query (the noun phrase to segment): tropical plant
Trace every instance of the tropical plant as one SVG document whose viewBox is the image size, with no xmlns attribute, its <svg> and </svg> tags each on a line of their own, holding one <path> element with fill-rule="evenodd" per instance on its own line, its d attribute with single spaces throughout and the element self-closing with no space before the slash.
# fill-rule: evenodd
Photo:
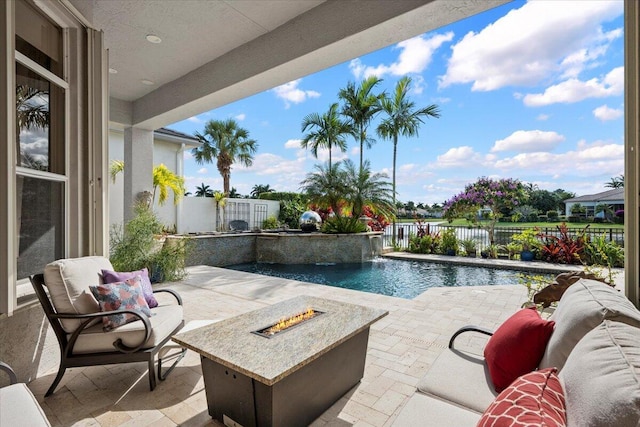
<svg viewBox="0 0 640 427">
<path fill-rule="evenodd" d="M 490 242 L 494 244 L 494 231 L 496 222 L 503 216 L 503 211 L 511 211 L 516 207 L 523 204 L 526 200 L 526 194 L 520 181 L 512 179 L 505 179 L 495 180 L 485 177 L 481 177 L 477 182 L 467 185 L 462 193 L 445 202 L 444 215 L 445 218 L 451 220 L 458 217 L 462 217 L 471 212 L 475 213 L 484 208 L 488 209 L 487 222 L 481 224 L 488 233 Z M 472 221 L 477 222 L 477 215 L 473 215 Z"/>
<path fill-rule="evenodd" d="M 223 222 L 224 212 L 224 208 L 226 205 L 226 201 L 225 194 L 216 190 L 213 194 L 213 197 L 215 201 L 216 209 L 216 219 L 217 231 L 223 231 L 225 227 Z M 221 214 L 222 211 L 222 216 Z"/>
<path fill-rule="evenodd" d="M 449 255 L 450 254 L 456 254 L 458 250 L 458 239 L 454 228 L 446 228 L 441 234 L 442 238 L 440 248 L 442 253 Z"/>
<path fill-rule="evenodd" d="M 585 243 L 585 234 L 589 225 L 576 233 L 575 237 L 571 235 L 569 230 L 565 223 L 556 226 L 558 231 L 554 234 L 538 234 L 544 241 L 541 250 L 542 259 L 548 262 L 566 264 L 579 264 L 581 261 L 581 255 L 584 249 Z"/>
<path fill-rule="evenodd" d="M 617 177 L 612 177 L 609 182 L 605 183 L 604 186 L 610 188 L 624 188 L 624 174 L 622 174 Z"/>
<path fill-rule="evenodd" d="M 413 253 L 430 254 L 435 254 L 440 252 L 440 247 L 442 240 L 441 235 L 437 232 L 433 232 L 420 235 L 410 235 L 409 240 L 408 251 Z"/>
<path fill-rule="evenodd" d="M 147 207 L 151 208 L 155 199 L 156 193 L 158 191 L 158 203 L 161 207 L 166 202 L 170 189 L 173 193 L 174 204 L 176 204 L 181 200 L 185 193 L 184 182 L 184 178 L 174 173 L 163 164 L 159 164 L 153 168 L 152 175 L 152 183 L 153 187 L 151 195 L 149 198 Z M 110 174 L 112 181 L 115 181 L 117 174 L 123 172 L 125 168 L 125 163 L 120 160 L 112 160 L 110 164 Z"/>
<path fill-rule="evenodd" d="M 262 222 L 262 229 L 276 229 L 280 227 L 280 225 L 276 217 L 274 216 L 270 216 Z"/>
<path fill-rule="evenodd" d="M 167 201 L 169 189 L 173 192 L 174 200 L 174 204 L 177 204 L 183 196 L 185 191 L 184 184 L 184 178 L 177 175 L 167 168 L 163 163 L 153 168 L 153 187 L 151 203 L 155 200 L 156 192 L 158 192 L 158 203 L 161 207 Z"/>
<path fill-rule="evenodd" d="M 540 248 L 542 246 L 542 242 L 539 239 L 539 228 L 524 228 L 520 233 L 516 233 L 511 236 L 512 241 L 518 244 L 522 247 L 521 251 L 533 251 Z"/>
<path fill-rule="evenodd" d="M 407 98 L 411 83 L 411 78 L 405 76 L 398 81 L 392 97 L 383 97 L 380 101 L 380 105 L 382 110 L 386 115 L 377 128 L 377 132 L 380 137 L 391 140 L 393 144 L 392 177 L 392 188 L 393 200 L 394 206 L 396 199 L 396 168 L 398 136 L 409 137 L 417 137 L 420 125 L 424 123 L 423 118 L 432 117 L 437 118 L 441 116 L 437 105 L 433 104 L 423 108 L 416 108 L 415 103 Z M 396 238 L 396 224 L 394 220 L 392 235 L 394 241 Z"/>
<path fill-rule="evenodd" d="M 156 238 L 162 233 L 163 225 L 151 209 L 145 203 L 139 203 L 134 206 L 134 217 L 124 225 L 120 224 L 113 225 L 110 231 L 110 260 L 115 270 L 120 271 L 134 271 L 147 267 L 151 277 L 157 281 L 168 280 L 172 281 L 181 279 L 186 275 L 185 266 L 185 260 L 190 244 L 189 239 L 178 239 L 167 246 Z"/>
<path fill-rule="evenodd" d="M 370 76 L 361 82 L 357 88 L 355 82 L 348 82 L 347 86 L 339 90 L 338 98 L 344 102 L 341 112 L 341 114 L 349 118 L 349 124 L 352 128 L 355 139 L 359 142 L 360 148 L 360 169 L 362 169 L 364 164 L 364 147 L 370 148 L 375 141 L 371 138 L 367 136 L 368 127 L 374 117 L 381 111 L 380 100 L 385 96 L 384 93 L 380 94 L 374 94 L 373 91 L 377 85 L 381 83 L 381 79 L 374 76 Z"/>
<path fill-rule="evenodd" d="M 202 144 L 198 147 L 192 149 L 192 153 L 197 163 L 199 164 L 216 162 L 217 168 L 223 179 L 223 188 L 225 196 L 229 196 L 230 190 L 230 180 L 231 168 L 233 164 L 238 163 L 247 167 L 251 166 L 253 162 L 253 156 L 257 149 L 257 142 L 249 137 L 249 133 L 246 129 L 239 127 L 238 123 L 233 119 L 228 119 L 223 121 L 217 120 L 211 120 L 206 123 L 203 133 L 196 132 L 195 136 Z"/>
<path fill-rule="evenodd" d="M 209 185 L 202 183 L 201 185 L 196 187 L 195 197 L 213 197 L 213 191 Z"/>
<path fill-rule="evenodd" d="M 542 312 L 543 308 L 542 304 L 535 305 L 534 298 L 535 294 L 539 292 L 544 288 L 552 283 L 554 279 L 539 275 L 535 275 L 520 273 L 518 276 L 518 282 L 522 285 L 526 287 L 527 291 L 527 301 L 522 304 L 522 307 L 531 307 L 536 306 L 536 309 L 540 312 Z"/>
<path fill-rule="evenodd" d="M 276 191 L 272 188 L 271 188 L 269 184 L 263 185 L 257 184 L 253 186 L 253 187 L 250 194 L 251 198 L 257 199 L 260 198 L 261 194 L 270 193 L 272 193 Z"/>
<path fill-rule="evenodd" d="M 29 153 L 25 152 L 20 141 L 20 135 L 22 130 L 28 130 L 39 129 L 46 130 L 49 126 L 50 121 L 49 104 L 49 95 L 48 91 L 40 90 L 28 85 L 17 84 L 16 89 L 16 139 L 17 151 L 20 156 L 20 165 L 38 170 L 48 170 L 48 161 L 37 158 Z"/>
<path fill-rule="evenodd" d="M 244 196 L 239 193 L 235 187 L 231 187 L 231 188 L 228 194 L 227 195 L 228 198 L 245 198 Z"/>
<path fill-rule="evenodd" d="M 347 191 L 344 173 L 341 169 L 339 161 L 332 169 L 328 165 L 316 164 L 313 172 L 308 173 L 306 177 L 301 183 L 301 189 L 305 192 L 311 203 L 317 204 L 321 207 L 330 207 L 336 216 L 342 216 L 342 211 L 339 205 Z"/>
<path fill-rule="evenodd" d="M 595 214 L 603 213 L 605 221 L 611 221 L 615 214 L 615 212 L 614 208 L 610 205 L 604 203 L 600 203 L 595 206 L 595 211 L 594 209 Z"/>
<path fill-rule="evenodd" d="M 474 239 L 463 239 L 459 242 L 467 256 L 476 256 L 477 244 L 476 240 Z"/>
<path fill-rule="evenodd" d="M 606 234 L 601 234 L 603 235 L 587 238 L 582 258 L 586 264 L 606 267 L 610 269 L 617 267 L 624 267 L 624 249 L 615 242 L 611 241 L 607 238 Z"/>
<path fill-rule="evenodd" d="M 333 216 L 335 217 L 330 217 L 322 223 L 321 231 L 325 233 L 358 233 L 367 231 L 366 225 L 361 222 L 358 217 L 338 216 Z"/>
<path fill-rule="evenodd" d="M 572 205 L 570 209 L 570 213 L 573 215 L 578 215 L 587 213 L 586 212 L 586 207 L 582 206 L 580 203 L 576 203 Z"/>
<path fill-rule="evenodd" d="M 341 120 L 338 111 L 338 103 L 333 103 L 327 112 L 321 115 L 317 113 L 311 113 L 304 117 L 301 128 L 303 133 L 310 130 L 303 138 L 300 144 L 302 148 L 310 148 L 313 156 L 318 159 L 318 150 L 323 148 L 327 149 L 329 154 L 328 167 L 332 168 L 332 148 L 337 147 L 343 152 L 346 152 L 347 145 L 345 136 L 353 133 L 352 129 L 347 122 Z"/>
<path fill-rule="evenodd" d="M 345 181 L 343 188 L 345 189 L 343 197 L 353 217 L 360 218 L 365 211 L 365 206 L 372 213 L 388 218 L 394 218 L 394 207 L 391 186 L 387 179 L 387 175 L 383 173 L 371 173 L 369 161 L 365 161 L 362 168 L 357 170 L 354 163 L 350 160 L 346 160 L 342 162 L 342 176 Z"/>
</svg>

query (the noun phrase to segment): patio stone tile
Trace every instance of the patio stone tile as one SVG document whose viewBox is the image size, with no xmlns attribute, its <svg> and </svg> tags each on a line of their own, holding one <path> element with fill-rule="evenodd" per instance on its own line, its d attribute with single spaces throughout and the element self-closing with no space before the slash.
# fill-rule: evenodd
<svg viewBox="0 0 640 427">
<path fill-rule="evenodd" d="M 359 420 L 364 421 L 376 427 L 382 427 L 389 417 L 387 415 L 377 410 L 354 401 L 350 400 L 345 406 L 341 414 L 348 414 L 354 419 L 353 424 Z"/>
<path fill-rule="evenodd" d="M 121 425 L 131 420 L 132 418 L 128 413 L 124 412 L 117 412 L 112 410 L 104 412 L 102 411 L 96 411 L 91 414 L 101 426 L 114 426 Z"/>
</svg>

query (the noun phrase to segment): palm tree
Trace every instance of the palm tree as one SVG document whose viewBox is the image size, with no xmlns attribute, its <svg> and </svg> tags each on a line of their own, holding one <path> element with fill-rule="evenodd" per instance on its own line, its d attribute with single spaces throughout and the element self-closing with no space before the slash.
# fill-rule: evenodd
<svg viewBox="0 0 640 427">
<path fill-rule="evenodd" d="M 184 182 L 184 178 L 177 175 L 167 168 L 163 163 L 154 167 L 152 173 L 152 178 L 153 190 L 149 199 L 149 203 L 147 207 L 150 209 L 155 199 L 156 190 L 159 190 L 158 205 L 163 206 L 168 196 L 168 191 L 171 190 L 174 195 L 174 204 L 178 203 L 185 193 Z M 123 172 L 125 168 L 125 163 L 121 160 L 112 160 L 110 164 L 110 175 L 113 182 L 115 181 L 117 174 Z"/>
<path fill-rule="evenodd" d="M 301 183 L 301 188 L 307 195 L 312 203 L 316 204 L 322 207 L 330 207 L 337 217 L 341 217 L 341 203 L 347 190 L 345 183 L 344 175 L 340 167 L 340 162 L 338 162 L 332 167 L 324 166 L 318 163 L 314 167 L 315 171 L 308 173 L 306 177 Z"/>
<path fill-rule="evenodd" d="M 602 213 L 603 213 L 604 219 L 607 221 L 611 221 L 611 220 L 615 214 L 615 211 L 612 206 L 604 203 L 601 203 L 596 205 L 595 210 L 594 209 L 595 214 Z"/>
<path fill-rule="evenodd" d="M 23 152 L 20 142 L 20 134 L 22 130 L 40 129 L 44 130 L 48 129 L 50 121 L 49 110 L 48 92 L 26 85 L 16 85 L 16 137 L 17 151 L 21 157 L 21 161 L 20 165 L 34 169 L 48 171 L 48 162 L 36 159 L 28 153 Z"/>
<path fill-rule="evenodd" d="M 337 147 L 344 153 L 347 147 L 345 135 L 352 134 L 351 127 L 344 121 L 340 119 L 338 112 L 338 103 L 333 103 L 325 114 L 312 113 L 304 117 L 302 124 L 302 132 L 312 129 L 301 141 L 301 146 L 306 149 L 310 147 L 314 157 L 318 159 L 318 150 L 325 147 L 329 152 L 329 169 L 332 165 L 332 156 L 331 151 L 333 147 Z"/>
<path fill-rule="evenodd" d="M 394 205 L 391 186 L 387 179 L 387 175 L 383 173 L 371 173 L 369 160 L 365 161 L 362 168 L 357 170 L 354 163 L 350 160 L 345 160 L 342 164 L 343 172 L 343 176 L 346 181 L 346 190 L 344 198 L 347 203 L 351 208 L 352 216 L 358 218 L 362 215 L 365 206 L 369 206 L 374 213 L 390 218 L 394 217 Z"/>
<path fill-rule="evenodd" d="M 210 186 L 203 183 L 201 185 L 196 187 L 195 197 L 213 197 L 213 191 Z"/>
<path fill-rule="evenodd" d="M 167 168 L 163 163 L 153 168 L 153 190 L 150 205 L 152 204 L 155 199 L 156 191 L 159 191 L 158 196 L 158 203 L 161 207 L 165 203 L 168 197 L 168 191 L 171 190 L 174 196 L 174 204 L 177 204 L 183 196 L 185 191 L 184 184 L 184 178 L 177 175 Z"/>
<path fill-rule="evenodd" d="M 269 184 L 263 185 L 257 184 L 253 186 L 253 187 L 250 194 L 252 198 L 257 199 L 261 194 L 274 192 L 275 190 L 271 188 Z"/>
<path fill-rule="evenodd" d="M 360 170 L 363 166 L 363 156 L 364 146 L 370 148 L 375 141 L 367 136 L 367 129 L 369 124 L 373 118 L 381 109 L 379 101 L 386 96 L 384 93 L 376 95 L 372 93 L 373 89 L 383 80 L 374 76 L 370 76 L 361 82 L 360 86 L 356 88 L 355 83 L 350 81 L 345 88 L 340 89 L 338 96 L 344 103 L 341 114 L 349 118 L 349 124 L 356 139 L 360 145 Z"/>
<path fill-rule="evenodd" d="M 618 188 L 624 188 L 624 176 L 623 174 L 616 177 L 612 177 L 609 182 L 605 183 L 605 187 L 617 189 Z"/>
<path fill-rule="evenodd" d="M 420 124 L 424 123 L 423 117 L 431 117 L 440 118 L 439 106 L 432 104 L 424 108 L 416 109 L 414 102 L 409 100 L 407 96 L 411 83 L 411 77 L 404 77 L 397 82 L 394 93 L 392 98 L 384 97 L 380 103 L 382 109 L 387 117 L 383 119 L 377 129 L 377 133 L 383 138 L 393 140 L 393 167 L 392 177 L 393 199 L 395 206 L 396 188 L 396 165 L 398 136 L 401 135 L 405 137 L 417 137 Z M 396 224 L 394 220 L 393 229 L 393 239 L 395 242 L 396 234 Z"/>
<path fill-rule="evenodd" d="M 223 223 L 224 209 L 226 205 L 226 201 L 225 194 L 218 191 L 215 191 L 212 196 L 215 200 L 216 208 L 216 221 L 217 231 L 223 231 L 225 227 Z M 222 209 L 223 216 L 219 215 Z"/>
<path fill-rule="evenodd" d="M 242 198 L 245 196 L 243 196 L 239 193 L 235 187 L 231 187 L 231 188 L 227 196 L 229 198 Z"/>
<path fill-rule="evenodd" d="M 248 131 L 238 126 L 238 123 L 233 119 L 228 119 L 223 121 L 215 120 L 211 120 L 207 122 L 203 133 L 196 132 L 195 137 L 203 144 L 191 150 L 195 159 L 198 164 L 209 163 L 216 161 L 218 170 L 223 178 L 223 187 L 225 196 L 229 196 L 230 186 L 230 176 L 231 168 L 234 163 L 239 163 L 247 167 L 251 166 L 253 162 L 253 155 L 256 151 L 257 147 L 257 141 L 250 139 Z"/>
</svg>

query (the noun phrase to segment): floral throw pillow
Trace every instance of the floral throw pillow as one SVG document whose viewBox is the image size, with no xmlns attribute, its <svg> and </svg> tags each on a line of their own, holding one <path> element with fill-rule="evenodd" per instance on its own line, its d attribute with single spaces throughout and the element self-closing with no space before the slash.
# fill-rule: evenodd
<svg viewBox="0 0 640 427">
<path fill-rule="evenodd" d="M 151 312 L 143 294 L 140 275 L 123 282 L 90 286 L 90 290 L 98 302 L 102 312 L 131 309 L 138 309 L 147 316 L 151 316 Z M 103 316 L 103 329 L 107 332 L 125 324 L 139 319 L 136 315 L 126 313 Z"/>
<path fill-rule="evenodd" d="M 539 371 L 535 371 L 524 375 L 515 380 L 509 387 L 501 392 L 483 414 L 476 427 L 505 427 L 530 426 L 563 427 L 567 425 L 566 416 L 566 404 L 562 387 L 555 368 L 548 368 Z"/>
<path fill-rule="evenodd" d="M 141 279 L 142 288 L 144 296 L 150 309 L 158 306 L 158 302 L 153 295 L 153 291 L 147 268 L 146 267 L 140 270 L 132 272 L 117 272 L 103 269 L 101 272 L 103 277 L 104 283 L 119 283 L 139 275 Z"/>
</svg>

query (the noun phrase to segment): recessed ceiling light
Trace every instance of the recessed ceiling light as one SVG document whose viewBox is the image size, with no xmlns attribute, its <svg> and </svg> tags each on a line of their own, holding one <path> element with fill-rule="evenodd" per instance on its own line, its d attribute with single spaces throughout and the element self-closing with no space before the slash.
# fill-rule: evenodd
<svg viewBox="0 0 640 427">
<path fill-rule="evenodd" d="M 145 39 L 151 43 L 152 43 L 156 44 L 161 43 L 162 39 L 156 35 L 152 34 L 148 34 Z"/>
<path fill-rule="evenodd" d="M 112 74 L 117 74 L 118 72 L 118 70 L 114 68 L 109 68 L 109 73 Z"/>
<path fill-rule="evenodd" d="M 142 82 L 141 83 L 145 85 L 149 85 L 150 86 L 156 84 L 153 81 L 145 79 L 144 79 L 140 81 Z"/>
</svg>

